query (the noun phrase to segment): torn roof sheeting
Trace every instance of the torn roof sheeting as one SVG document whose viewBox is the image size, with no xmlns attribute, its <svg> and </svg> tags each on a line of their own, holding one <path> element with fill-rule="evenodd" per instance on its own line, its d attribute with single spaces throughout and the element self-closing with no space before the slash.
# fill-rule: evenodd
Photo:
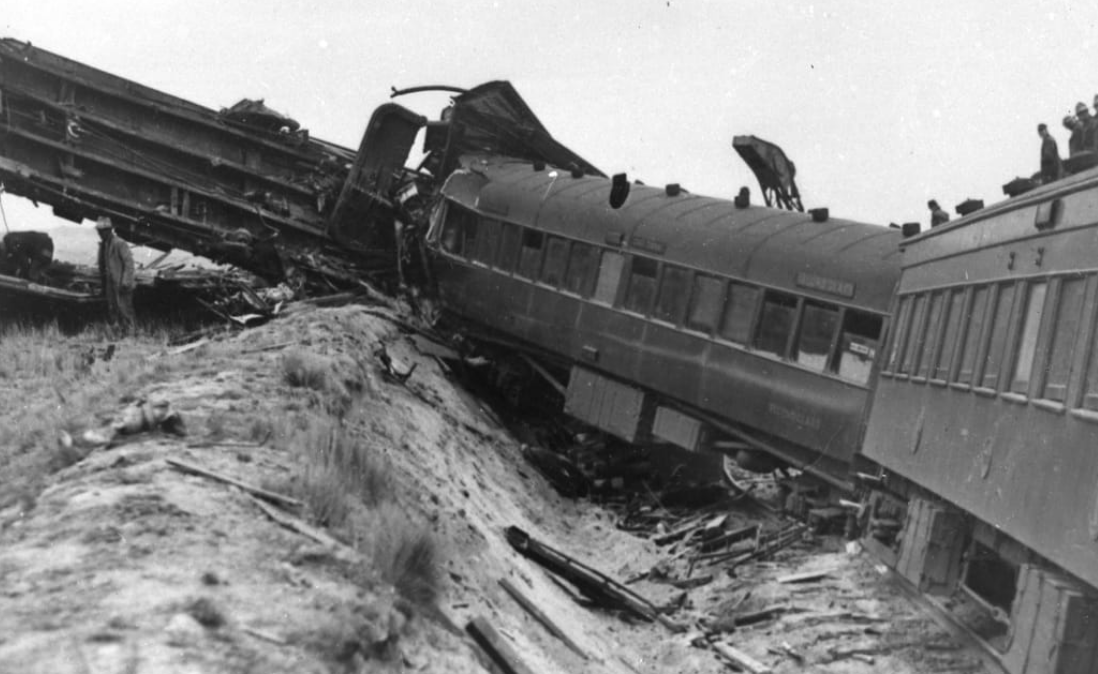
<svg viewBox="0 0 1098 674">
<path fill-rule="evenodd" d="M 553 138 L 508 81 L 493 81 L 478 86 L 456 97 L 454 110 L 450 120 L 451 128 L 445 167 L 446 175 L 458 166 L 460 156 L 464 154 L 485 152 L 534 161 L 541 161 L 564 168 L 579 167 L 585 174 L 606 177 L 601 171 Z"/>
<path fill-rule="evenodd" d="M 733 147 L 756 176 L 766 199 L 767 205 L 771 205 L 769 191 L 773 191 L 780 200 L 787 202 L 780 205 L 790 210 L 794 210 L 793 205 L 797 206 L 796 210 L 804 210 L 800 205 L 800 196 L 795 181 L 795 166 L 779 146 L 751 135 L 740 135 L 733 138 Z"/>
</svg>

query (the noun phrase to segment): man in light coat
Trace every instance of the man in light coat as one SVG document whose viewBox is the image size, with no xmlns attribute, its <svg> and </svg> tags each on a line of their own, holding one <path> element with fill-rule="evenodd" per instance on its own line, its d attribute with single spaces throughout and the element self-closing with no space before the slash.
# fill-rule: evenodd
<svg viewBox="0 0 1098 674">
<path fill-rule="evenodd" d="M 97 221 L 96 228 L 100 238 L 98 257 L 98 265 L 102 287 L 108 310 L 108 318 L 113 325 L 121 327 L 126 334 L 134 334 L 136 320 L 133 304 L 133 294 L 135 283 L 133 258 L 128 245 L 114 233 L 111 218 L 103 216 Z"/>
</svg>

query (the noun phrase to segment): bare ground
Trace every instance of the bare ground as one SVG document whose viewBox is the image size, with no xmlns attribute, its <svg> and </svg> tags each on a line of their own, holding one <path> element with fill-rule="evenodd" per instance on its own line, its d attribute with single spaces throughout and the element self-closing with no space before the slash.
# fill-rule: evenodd
<svg viewBox="0 0 1098 674">
<path fill-rule="evenodd" d="M 376 310 L 353 306 L 335 309 L 305 309 L 260 328 L 165 359 L 151 380 L 138 382 L 128 396 L 164 398 L 183 415 L 190 433 L 182 439 L 151 433 L 99 451 L 48 477 L 40 494 L 0 500 L 0 671 L 18 673 L 485 671 L 480 656 L 460 628 L 476 615 L 487 618 L 536 672 L 717 672 L 729 669 L 711 648 L 697 647 L 698 628 L 681 635 L 619 614 L 581 607 L 547 573 L 512 550 L 501 533 L 512 524 L 620 580 L 635 576 L 674 552 L 615 528 L 616 514 L 589 503 L 561 498 L 522 458 L 518 444 Z M 712 584 L 691 591 L 673 619 L 699 627 L 750 610 L 781 606 L 780 616 L 723 636 L 724 640 L 779 672 L 980 672 L 982 667 L 880 579 L 871 560 L 828 541 L 783 552 L 777 559 L 739 569 L 735 578 L 718 571 Z M 325 545 L 272 521 L 250 496 L 235 487 L 172 469 L 166 459 L 182 460 L 254 485 L 287 485 L 302 459 L 287 428 L 297 416 L 324 412 L 343 417 L 345 430 L 391 463 L 396 507 L 415 526 L 428 528 L 439 545 L 441 590 L 437 601 L 422 602 L 400 588 L 391 565 L 363 562 L 386 546 L 386 525 L 369 539 Z M 289 385 L 281 361 L 290 348 L 325 358 L 340 385 L 325 391 Z M 497 583 L 507 577 L 540 605 L 589 657 L 578 656 L 531 619 Z M 380 340 L 403 365 L 419 364 L 405 385 L 382 378 L 371 351 Z M 659 604 L 676 598 L 680 591 L 662 583 L 640 582 L 632 588 Z M 782 574 L 826 568 L 827 577 L 807 584 L 778 584 Z M 100 401 L 102 415 L 117 412 L 122 404 L 115 398 Z M 769 650 L 784 644 L 804 659 Z M 385 510 L 364 510 L 385 525 Z M 18 405 L 18 390 L 4 400 Z M 111 367 L 133 367 L 123 358 Z"/>
</svg>

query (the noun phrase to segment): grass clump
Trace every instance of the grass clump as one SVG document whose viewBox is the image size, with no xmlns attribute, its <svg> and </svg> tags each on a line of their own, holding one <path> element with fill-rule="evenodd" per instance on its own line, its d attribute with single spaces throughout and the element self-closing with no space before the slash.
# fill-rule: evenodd
<svg viewBox="0 0 1098 674">
<path fill-rule="evenodd" d="M 164 349 L 167 336 L 154 330 L 144 330 L 137 336 L 119 340 L 114 338 L 105 326 L 93 325 L 75 334 L 65 333 L 54 324 L 36 326 L 0 324 L 0 509 L 20 496 L 11 485 L 25 485 L 18 492 L 25 492 L 27 484 L 38 490 L 47 475 L 76 463 L 85 456 L 85 451 L 61 441 L 63 430 L 75 438 L 84 430 L 100 425 L 117 410 L 120 400 L 132 395 L 134 386 L 165 375 L 172 369 L 163 359 L 153 362 L 147 357 Z"/>
<path fill-rule="evenodd" d="M 388 504 L 377 510 L 377 530 L 371 548 L 375 566 L 383 578 L 394 586 L 403 597 L 416 604 L 429 605 L 438 600 L 441 583 L 441 550 L 433 533 L 426 527 L 417 523 L 404 511 L 394 504 Z"/>
<path fill-rule="evenodd" d="M 397 502 L 396 484 L 391 463 L 377 448 L 357 439 L 340 426 L 328 420 L 312 417 L 294 431 L 280 435 L 288 450 L 300 451 L 300 464 L 296 476 L 280 489 L 304 501 L 312 521 L 331 529 L 335 535 L 349 542 L 370 561 L 371 568 L 361 578 L 380 578 L 390 583 L 409 601 L 423 605 L 437 601 L 441 582 L 440 547 L 432 532 L 425 526 L 418 524 Z"/>
<path fill-rule="evenodd" d="M 284 354 L 281 361 L 284 381 L 292 387 L 303 387 L 322 392 L 329 392 L 333 387 L 334 380 L 331 375 L 332 365 L 330 360 L 322 356 L 299 349 L 293 349 Z"/>
</svg>

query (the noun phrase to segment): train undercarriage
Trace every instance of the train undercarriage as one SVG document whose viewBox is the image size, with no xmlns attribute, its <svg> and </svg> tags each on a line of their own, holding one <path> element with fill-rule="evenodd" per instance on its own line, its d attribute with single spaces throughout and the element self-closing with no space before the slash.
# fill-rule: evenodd
<svg viewBox="0 0 1098 674">
<path fill-rule="evenodd" d="M 865 472 L 858 472 L 860 491 L 864 494 L 860 520 L 865 548 L 893 571 L 896 581 L 911 593 L 924 598 L 930 610 L 964 631 L 984 653 L 986 662 L 1009 674 L 1092 674 L 1098 664 L 1098 597 L 1091 588 L 1005 534 L 900 476 L 872 466 L 863 466 Z"/>
</svg>

